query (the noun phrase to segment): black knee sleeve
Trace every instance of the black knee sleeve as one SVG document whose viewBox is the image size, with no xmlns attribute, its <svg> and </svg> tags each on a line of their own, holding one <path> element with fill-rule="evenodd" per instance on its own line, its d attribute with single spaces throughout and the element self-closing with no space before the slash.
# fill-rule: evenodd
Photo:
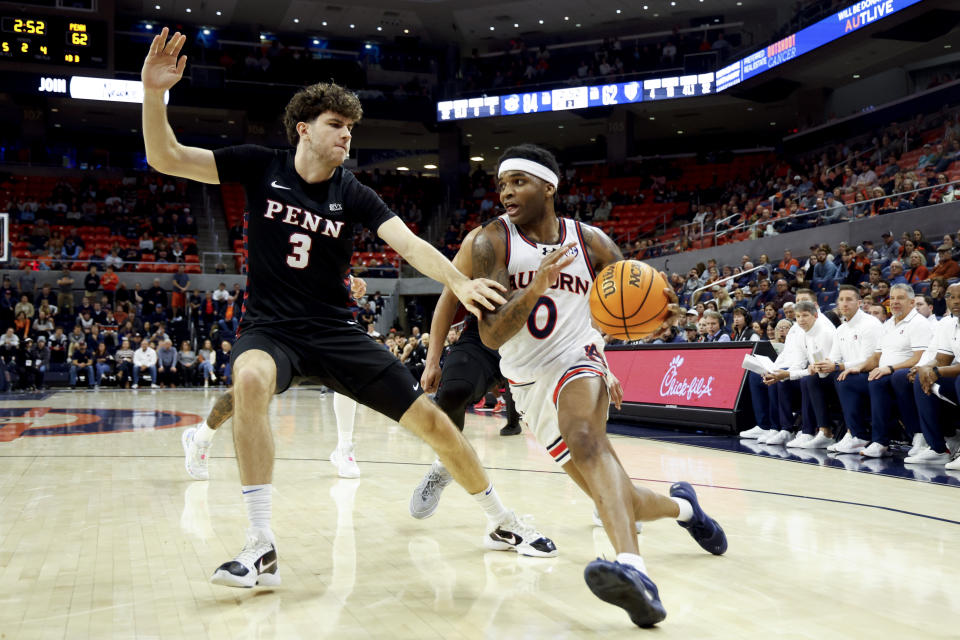
<svg viewBox="0 0 960 640">
<path fill-rule="evenodd" d="M 436 398 L 436 402 L 445 413 L 449 416 L 456 426 L 462 431 L 464 427 L 464 420 L 466 407 L 473 398 L 476 390 L 475 384 L 468 380 L 457 378 L 442 379 Z"/>
</svg>

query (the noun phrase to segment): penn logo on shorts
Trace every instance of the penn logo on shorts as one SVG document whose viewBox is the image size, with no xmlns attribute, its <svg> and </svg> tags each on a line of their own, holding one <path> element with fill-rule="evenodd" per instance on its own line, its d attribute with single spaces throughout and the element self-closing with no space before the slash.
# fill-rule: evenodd
<svg viewBox="0 0 960 640">
<path fill-rule="evenodd" d="M 547 447 L 548 454 L 559 464 L 564 464 L 569 455 L 569 451 L 565 442 L 561 435 Z"/>
</svg>

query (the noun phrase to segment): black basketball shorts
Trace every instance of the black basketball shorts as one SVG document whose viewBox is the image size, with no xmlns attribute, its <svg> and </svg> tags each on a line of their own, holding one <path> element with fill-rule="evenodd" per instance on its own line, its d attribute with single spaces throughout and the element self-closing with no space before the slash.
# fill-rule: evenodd
<svg viewBox="0 0 960 640">
<path fill-rule="evenodd" d="M 499 366 L 500 359 L 498 353 L 483 345 L 479 337 L 465 332 L 458 341 L 451 347 L 444 360 L 441 372 L 441 379 L 438 389 L 438 397 L 443 395 L 444 384 L 453 381 L 467 382 L 473 389 L 469 403 L 474 404 L 494 386 L 504 382 Z"/>
<path fill-rule="evenodd" d="M 251 350 L 260 350 L 269 354 L 277 365 L 276 394 L 287 390 L 294 376 L 316 378 L 326 386 L 398 421 L 423 392 L 418 380 L 387 350 L 364 332 L 358 325 L 343 320 L 329 319 L 322 321 L 279 323 L 251 327 L 242 331 L 231 352 L 231 362 L 235 364 L 240 355 Z"/>
</svg>

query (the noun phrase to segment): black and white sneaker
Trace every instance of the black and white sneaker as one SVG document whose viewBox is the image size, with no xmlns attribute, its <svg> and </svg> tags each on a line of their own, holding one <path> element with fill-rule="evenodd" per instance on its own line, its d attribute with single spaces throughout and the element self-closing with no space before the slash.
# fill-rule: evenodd
<svg viewBox="0 0 960 640">
<path fill-rule="evenodd" d="M 231 561 L 224 563 L 215 571 L 210 580 L 214 584 L 234 587 L 251 588 L 256 585 L 265 586 L 276 586 L 280 584 L 281 580 L 278 574 L 278 559 L 273 534 L 269 531 L 251 529 L 247 531 L 247 540 L 241 552 Z"/>
<path fill-rule="evenodd" d="M 558 555 L 558 551 L 553 541 L 541 534 L 532 524 L 529 515 L 519 519 L 511 510 L 501 522 L 488 522 L 487 534 L 484 539 L 484 547 L 490 550 L 505 551 L 514 551 L 522 555 L 534 557 L 554 557 Z"/>
</svg>

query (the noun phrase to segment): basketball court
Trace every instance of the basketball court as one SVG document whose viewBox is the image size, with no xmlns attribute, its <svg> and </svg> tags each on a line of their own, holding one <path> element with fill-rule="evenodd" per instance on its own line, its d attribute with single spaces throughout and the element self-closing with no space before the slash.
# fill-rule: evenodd
<svg viewBox="0 0 960 640">
<path fill-rule="evenodd" d="M 184 427 L 199 421 L 220 390 L 63 392 L 6 397 L 0 405 L 0 638 L 552 638 L 770 638 L 957 637 L 951 613 L 960 609 L 955 562 L 960 543 L 960 474 L 914 475 L 887 461 L 872 467 L 829 460 L 785 460 L 772 448 L 756 455 L 729 438 L 651 431 L 643 438 L 612 435 L 620 457 L 634 481 L 663 492 L 678 478 L 695 483 L 704 507 L 725 527 L 730 547 L 722 558 L 704 553 L 686 532 L 667 520 L 646 525 L 640 540 L 641 551 L 669 614 L 653 632 L 636 629 L 622 610 L 598 601 L 581 578 L 584 566 L 597 555 L 615 556 L 603 530 L 592 525 L 592 506 L 528 435 L 499 437 L 503 417 L 469 413 L 466 430 L 508 507 L 534 515 L 537 526 L 557 543 L 561 556 L 545 560 L 482 550 L 483 513 L 456 484 L 447 489 L 436 516 L 419 522 L 407 514 L 409 495 L 434 457 L 427 447 L 395 424 L 361 406 L 355 436 L 362 478 L 340 480 L 326 458 L 337 441 L 331 395 L 300 387 L 277 398 L 271 408 L 277 448 L 273 514 L 283 583 L 279 588 L 243 590 L 210 585 L 208 575 L 235 552 L 246 524 L 228 423 L 213 444 L 210 483 L 191 481 L 184 471 L 180 437 Z"/>
</svg>

